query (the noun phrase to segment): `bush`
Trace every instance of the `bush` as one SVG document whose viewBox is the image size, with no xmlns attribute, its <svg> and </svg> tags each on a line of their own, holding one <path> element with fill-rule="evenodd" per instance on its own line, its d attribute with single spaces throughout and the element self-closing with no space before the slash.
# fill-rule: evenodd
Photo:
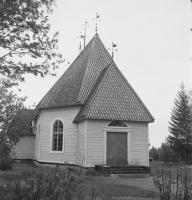
<svg viewBox="0 0 192 200">
<path fill-rule="evenodd" d="M 15 182 L 15 184 L 16 188 L 15 193 L 11 198 L 13 200 L 26 200 L 24 199 L 31 200 L 62 200 L 83 199 L 83 194 L 81 186 L 82 181 L 80 177 L 75 175 L 71 175 L 68 171 L 60 170 L 56 168 L 57 169 L 52 169 L 49 173 L 45 174 L 42 173 L 44 172 L 36 172 L 35 170 L 31 170 L 23 175 L 27 178 L 24 180 L 19 180 Z"/>
<path fill-rule="evenodd" d="M 166 170 L 162 169 L 160 170 L 156 169 L 156 172 L 153 174 L 152 175 L 155 187 L 159 190 L 161 199 L 164 200 L 173 200 L 171 199 L 178 200 L 192 200 L 192 170 L 188 168 L 184 167 L 186 168 L 182 168 L 175 170 Z"/>
<path fill-rule="evenodd" d="M 0 160 L 0 169 L 4 171 L 4 170 L 12 168 L 14 162 L 14 158 L 13 160 L 12 156 L 8 155 L 4 156 L 2 156 Z"/>
<path fill-rule="evenodd" d="M 14 152 L 11 151 L 11 147 L 10 149 L 9 146 L 5 143 L 1 143 L 0 146 L 0 169 L 5 170 L 11 168 L 13 165 L 15 156 Z"/>
</svg>

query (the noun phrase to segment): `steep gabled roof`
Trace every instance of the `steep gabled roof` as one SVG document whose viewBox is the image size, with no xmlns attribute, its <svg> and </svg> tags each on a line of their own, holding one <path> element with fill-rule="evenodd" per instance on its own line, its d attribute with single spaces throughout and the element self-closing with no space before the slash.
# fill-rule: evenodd
<svg viewBox="0 0 192 200">
<path fill-rule="evenodd" d="M 90 92 L 94 86 L 100 73 L 103 69 L 109 65 L 112 60 L 108 52 L 99 38 L 97 33 L 93 38 L 66 71 L 55 84 L 42 99 L 37 106 L 39 108 L 43 108 L 58 107 L 76 105 L 82 105 L 87 98 Z"/>
<path fill-rule="evenodd" d="M 117 120 L 121 120 L 143 122 L 152 122 L 155 120 L 131 86 L 127 81 L 115 64 L 113 60 L 101 41 L 97 33 L 76 59 L 61 77 L 43 98 L 37 106 L 37 108 L 48 108 L 79 105 L 83 105 L 73 122 L 79 122 L 85 119 L 96 119 Z"/>
<path fill-rule="evenodd" d="M 109 66 L 100 73 L 100 76 L 92 92 L 82 108 L 76 117 L 74 122 L 78 122 L 84 119 L 96 119 L 117 120 L 135 121 L 140 122 L 153 122 L 154 120 L 153 116 L 150 113 L 136 93 L 117 67 L 113 61 Z"/>
</svg>

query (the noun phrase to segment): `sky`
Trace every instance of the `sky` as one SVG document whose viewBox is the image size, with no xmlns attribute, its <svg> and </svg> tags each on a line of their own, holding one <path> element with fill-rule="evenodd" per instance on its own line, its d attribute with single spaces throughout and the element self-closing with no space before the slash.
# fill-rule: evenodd
<svg viewBox="0 0 192 200">
<path fill-rule="evenodd" d="M 30 75 L 26 75 L 26 81 L 18 86 L 21 88 L 20 96 L 29 96 L 25 104 L 30 107 L 33 103 L 37 104 L 69 66 L 68 62 L 72 63 L 79 53 L 79 46 L 80 42 L 79 38 L 80 32 L 84 32 L 84 21 L 87 20 L 88 24 L 86 35 L 86 44 L 91 40 L 95 33 L 95 20 L 96 13 L 101 16 L 98 25 L 98 34 L 107 49 L 112 47 L 112 42 L 118 45 L 114 56 L 114 60 L 118 67 L 142 100 L 155 119 L 155 122 L 149 124 L 149 135 L 151 146 L 159 147 L 165 138 L 169 134 L 168 127 L 168 123 L 177 93 L 182 82 L 186 85 L 187 90 L 192 89 L 192 69 L 191 28 L 191 0 L 93 0 L 56 0 L 57 7 L 54 8 L 54 13 L 50 16 L 51 30 L 51 35 L 59 30 L 59 49 L 66 61 L 58 68 L 56 77 L 51 77 L 41 78 Z"/>
</svg>

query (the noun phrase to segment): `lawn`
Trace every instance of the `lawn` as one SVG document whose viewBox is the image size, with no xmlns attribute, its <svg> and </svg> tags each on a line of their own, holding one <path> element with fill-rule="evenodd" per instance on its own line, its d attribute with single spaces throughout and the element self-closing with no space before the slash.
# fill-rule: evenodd
<svg viewBox="0 0 192 200">
<path fill-rule="evenodd" d="M 159 199 L 159 194 L 154 186 L 152 178 L 150 175 L 144 176 L 140 176 L 120 175 L 114 175 L 110 177 L 100 176 L 84 175 L 86 176 L 82 176 L 82 187 L 86 197 L 86 199 L 91 199 L 93 188 L 95 188 L 95 194 L 98 200 L 119 199 L 130 199 L 134 200 L 155 199 Z M 52 169 L 48 168 L 42 167 L 37 167 L 31 164 L 21 163 L 16 163 L 13 168 L 6 171 L 0 171 L 0 199 L 4 199 L 14 192 L 15 188 L 14 181 L 23 179 L 28 175 L 25 173 L 33 168 L 36 172 L 42 172 L 46 175 Z M 183 167 L 183 165 L 166 165 L 162 162 L 153 162 L 150 163 L 153 173 L 155 170 L 155 168 L 159 168 L 174 169 L 179 167 Z M 6 185 L 6 192 L 4 185 Z M 76 172 L 71 172 L 74 173 Z"/>
<path fill-rule="evenodd" d="M 154 162 L 150 162 L 151 170 L 151 171 L 153 174 L 156 170 L 157 169 L 173 170 L 174 170 L 185 167 L 185 166 L 189 168 L 192 168 L 192 165 L 176 164 L 173 163 L 169 164 L 165 164 L 165 162 L 161 161 L 152 161 Z"/>
</svg>

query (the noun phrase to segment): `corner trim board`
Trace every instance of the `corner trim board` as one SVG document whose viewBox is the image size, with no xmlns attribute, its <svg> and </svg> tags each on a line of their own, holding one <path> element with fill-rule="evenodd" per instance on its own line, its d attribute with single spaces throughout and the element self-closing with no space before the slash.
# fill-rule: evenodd
<svg viewBox="0 0 192 200">
<path fill-rule="evenodd" d="M 87 165 L 87 128 L 88 122 L 86 119 L 85 124 L 85 168 Z"/>
<path fill-rule="evenodd" d="M 147 166 L 149 166 L 149 125 L 147 123 Z"/>
</svg>

